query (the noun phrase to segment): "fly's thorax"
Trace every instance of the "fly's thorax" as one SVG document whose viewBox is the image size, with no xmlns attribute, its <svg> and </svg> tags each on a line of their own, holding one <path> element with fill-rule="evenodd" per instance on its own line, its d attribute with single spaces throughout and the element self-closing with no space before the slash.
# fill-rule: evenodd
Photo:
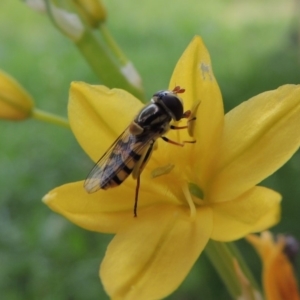
<svg viewBox="0 0 300 300">
<path fill-rule="evenodd" d="M 143 108 L 136 117 L 132 123 L 135 123 L 134 127 L 138 126 L 142 128 L 143 132 L 147 132 L 151 131 L 159 133 L 163 130 L 165 133 L 165 128 L 169 128 L 169 124 L 172 120 L 171 116 L 167 113 L 163 107 L 155 103 L 150 103 Z"/>
</svg>

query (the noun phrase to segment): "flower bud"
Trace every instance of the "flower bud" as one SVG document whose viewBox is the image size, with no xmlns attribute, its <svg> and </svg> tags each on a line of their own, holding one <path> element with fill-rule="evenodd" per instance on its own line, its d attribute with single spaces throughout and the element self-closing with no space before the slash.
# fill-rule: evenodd
<svg viewBox="0 0 300 300">
<path fill-rule="evenodd" d="M 4 72 L 0 70 L 0 119 L 17 120 L 22 120 L 30 117 L 33 107 L 33 102 L 32 98 L 18 82 L 13 78 Z"/>
<path fill-rule="evenodd" d="M 73 0 L 74 2 L 80 10 L 83 16 L 90 26 L 95 28 L 98 27 L 99 23 L 105 22 L 106 18 L 106 10 L 104 6 L 102 4 L 100 0 Z"/>
</svg>

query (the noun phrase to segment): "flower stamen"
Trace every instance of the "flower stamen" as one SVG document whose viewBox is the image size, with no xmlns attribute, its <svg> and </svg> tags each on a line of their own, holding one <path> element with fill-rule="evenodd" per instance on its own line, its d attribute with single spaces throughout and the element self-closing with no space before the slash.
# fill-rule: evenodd
<svg viewBox="0 0 300 300">
<path fill-rule="evenodd" d="M 182 188 L 185 198 L 190 208 L 190 216 L 192 220 L 195 220 L 196 216 L 196 209 L 195 204 L 191 196 L 188 185 L 186 184 L 184 184 Z"/>
<path fill-rule="evenodd" d="M 161 167 L 155 168 L 151 173 L 151 178 L 159 177 L 160 176 L 170 173 L 172 169 L 173 169 L 175 165 L 170 163 L 166 165 Z"/>
<path fill-rule="evenodd" d="M 198 108 L 201 102 L 200 100 L 199 100 L 195 102 L 191 110 L 189 111 L 191 112 L 188 118 L 187 126 L 188 130 L 188 134 L 192 137 L 194 136 L 194 131 L 196 116 Z"/>
</svg>

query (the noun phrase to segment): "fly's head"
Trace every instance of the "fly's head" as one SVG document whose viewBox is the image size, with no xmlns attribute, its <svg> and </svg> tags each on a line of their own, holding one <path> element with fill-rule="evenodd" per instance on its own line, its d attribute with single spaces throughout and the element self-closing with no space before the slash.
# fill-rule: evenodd
<svg viewBox="0 0 300 300">
<path fill-rule="evenodd" d="M 181 87 L 177 86 L 171 91 L 167 90 L 163 90 L 158 92 L 154 94 L 150 102 L 160 105 L 173 120 L 178 121 L 184 117 L 184 110 L 183 103 L 182 99 L 177 94 L 182 93 L 186 90 L 179 88 Z"/>
</svg>

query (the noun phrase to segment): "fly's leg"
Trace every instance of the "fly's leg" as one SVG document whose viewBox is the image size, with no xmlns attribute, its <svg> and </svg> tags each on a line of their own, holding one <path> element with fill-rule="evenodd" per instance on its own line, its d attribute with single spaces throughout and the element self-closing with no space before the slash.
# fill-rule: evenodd
<svg viewBox="0 0 300 300">
<path fill-rule="evenodd" d="M 164 136 L 160 137 L 165 141 L 171 144 L 172 144 L 183 147 L 185 143 L 195 143 L 196 141 L 197 140 L 189 141 L 184 141 L 181 143 L 176 142 L 171 140 Z M 192 117 L 194 118 L 189 119 L 187 123 L 188 123 L 187 125 L 183 126 L 178 126 L 170 125 L 170 129 L 175 130 L 188 129 L 189 127 L 189 123 L 196 120 L 196 117 Z M 186 111 L 183 116 L 185 118 L 189 118 L 191 114 L 191 111 Z"/>
<path fill-rule="evenodd" d="M 186 143 L 196 143 L 196 140 L 190 141 L 184 141 L 181 143 L 176 142 L 172 140 L 171 140 L 168 138 L 164 136 L 160 137 L 165 141 L 171 144 L 183 147 Z"/>
<path fill-rule="evenodd" d="M 193 118 L 187 121 L 188 125 L 182 126 L 178 126 L 170 125 L 170 129 L 174 130 L 178 130 L 185 129 L 189 128 L 189 123 L 196 120 L 196 117 Z"/>
<path fill-rule="evenodd" d="M 145 151 L 135 166 L 132 173 L 133 178 L 137 180 L 137 182 L 135 194 L 135 199 L 133 213 L 134 211 L 134 217 L 137 217 L 137 211 L 138 199 L 140 184 L 140 177 L 141 173 L 143 170 L 151 155 L 153 149 L 154 141 L 152 141 L 149 146 Z"/>
<path fill-rule="evenodd" d="M 134 208 L 133 213 L 134 211 L 134 217 L 137 217 L 137 211 L 138 199 L 140 184 L 140 173 L 137 177 L 137 183 L 136 187 L 135 196 Z"/>
</svg>

